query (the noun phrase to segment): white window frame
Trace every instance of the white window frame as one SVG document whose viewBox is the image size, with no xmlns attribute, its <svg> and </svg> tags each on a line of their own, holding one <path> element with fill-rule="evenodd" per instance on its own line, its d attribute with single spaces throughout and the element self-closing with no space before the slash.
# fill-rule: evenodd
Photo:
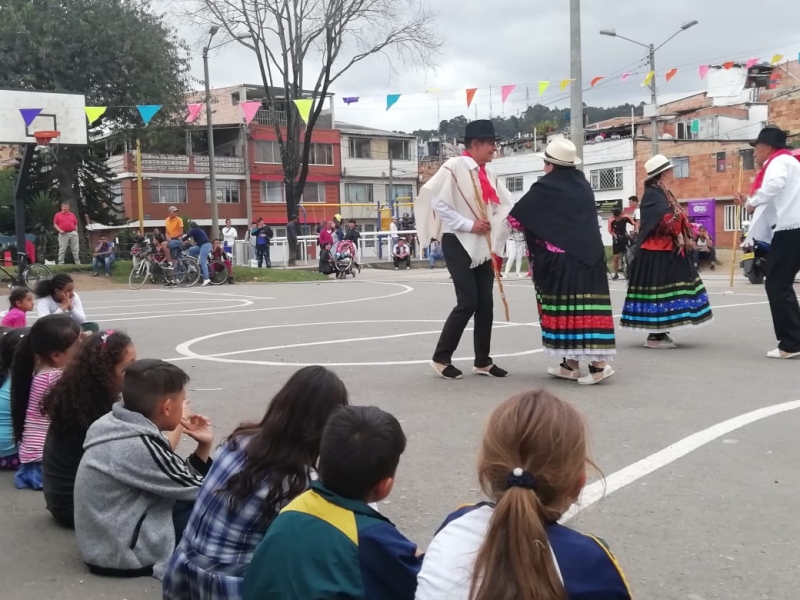
<svg viewBox="0 0 800 600">
<path fill-rule="evenodd" d="M 739 219 L 737 224 L 736 215 L 737 206 L 733 204 L 730 205 L 725 205 L 724 210 L 723 221 L 724 225 L 723 229 L 727 232 L 735 232 L 741 230 L 741 223 L 745 215 L 744 207 L 741 207 L 739 211 Z"/>
<path fill-rule="evenodd" d="M 349 139 L 348 146 L 350 158 L 359 159 L 372 159 L 371 139 L 367 137 L 363 137 L 351 136 Z M 357 148 L 357 144 L 362 144 L 366 143 L 368 148 L 366 155 L 358 156 Z"/>
<path fill-rule="evenodd" d="M 397 199 L 402 199 L 409 198 L 412 202 L 414 198 L 413 193 L 413 184 L 393 184 L 394 197 L 390 197 L 389 192 L 389 186 L 387 183 L 385 186 L 385 197 L 387 202 L 393 202 Z M 398 194 L 398 188 L 406 189 L 410 191 L 409 195 L 402 194 Z"/>
<path fill-rule="evenodd" d="M 620 190 L 624 188 L 624 171 L 622 166 L 613 167 L 590 170 L 590 180 L 592 189 L 596 191 L 603 191 Z"/>
<path fill-rule="evenodd" d="M 122 187 L 122 181 L 115 181 L 110 184 L 109 192 L 112 199 L 112 204 L 119 206 L 123 204 L 124 202 Z"/>
<path fill-rule="evenodd" d="M 149 179 L 151 203 L 160 204 L 182 204 L 188 202 L 188 184 L 186 179 L 182 178 L 160 178 L 156 177 Z M 164 195 L 164 192 L 171 192 L 176 191 L 174 197 Z"/>
<path fill-rule="evenodd" d="M 261 203 L 274 204 L 278 204 L 285 203 L 285 190 L 283 181 L 262 181 L 260 188 L 260 199 Z M 269 189 L 280 189 L 280 200 L 275 199 L 274 194 L 271 199 L 270 196 Z"/>
<path fill-rule="evenodd" d="M 282 164 L 280 150 L 280 143 L 274 140 L 254 140 L 254 162 L 260 164 Z M 271 151 L 271 156 L 266 156 L 266 145 L 270 145 Z"/>
<path fill-rule="evenodd" d="M 345 203 L 349 204 L 360 203 L 374 203 L 374 192 L 372 184 L 360 183 L 345 183 Z M 368 199 L 365 200 L 351 199 L 350 191 L 357 187 L 362 187 L 368 190 Z"/>
<path fill-rule="evenodd" d="M 506 178 L 505 185 L 509 192 L 519 192 L 523 191 L 524 187 L 524 180 L 523 176 L 511 176 Z"/>
<path fill-rule="evenodd" d="M 675 157 L 670 159 L 673 165 L 673 176 L 675 179 L 690 178 L 690 159 L 687 155 L 683 157 Z"/>
<path fill-rule="evenodd" d="M 239 204 L 241 192 L 239 180 L 221 179 L 217 179 L 215 183 L 216 191 L 218 199 L 218 203 L 227 204 Z M 206 203 L 210 204 L 211 200 L 210 185 L 210 181 L 206 180 L 205 184 L 206 196 Z"/>
<path fill-rule="evenodd" d="M 325 203 L 326 188 L 324 183 L 314 182 L 307 182 L 304 186 L 302 197 L 302 203 L 306 204 Z M 317 192 L 315 197 L 307 198 L 307 192 L 310 186 L 316 186 Z"/>
</svg>

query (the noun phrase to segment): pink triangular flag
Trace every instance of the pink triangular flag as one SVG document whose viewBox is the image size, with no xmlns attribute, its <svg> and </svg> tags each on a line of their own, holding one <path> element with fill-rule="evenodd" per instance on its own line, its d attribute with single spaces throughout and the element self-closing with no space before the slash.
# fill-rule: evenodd
<svg viewBox="0 0 800 600">
<path fill-rule="evenodd" d="M 203 103 L 187 103 L 188 114 L 185 120 L 186 123 L 194 123 L 203 107 Z"/>
<path fill-rule="evenodd" d="M 746 68 L 749 69 L 752 67 L 756 64 L 757 64 L 760 59 L 758 58 L 750 58 L 746 63 Z"/>
<path fill-rule="evenodd" d="M 710 69 L 710 65 L 701 65 L 699 68 L 699 75 L 701 79 L 705 79 Z"/>
<path fill-rule="evenodd" d="M 622 81 L 624 82 L 633 74 L 631 73 L 624 73 L 622 76 Z"/>
<path fill-rule="evenodd" d="M 505 103 L 507 99 L 513 91 L 517 85 L 504 85 L 501 89 L 501 97 L 502 103 Z"/>
<path fill-rule="evenodd" d="M 243 112 L 246 124 L 249 124 L 253 119 L 258 111 L 261 107 L 261 101 L 249 101 L 247 102 L 241 102 L 240 106 Z"/>
</svg>

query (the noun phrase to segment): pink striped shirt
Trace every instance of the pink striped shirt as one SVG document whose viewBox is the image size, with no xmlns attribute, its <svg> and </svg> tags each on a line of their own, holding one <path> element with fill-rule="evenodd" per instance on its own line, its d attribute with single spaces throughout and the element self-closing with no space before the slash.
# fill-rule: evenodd
<svg viewBox="0 0 800 600">
<path fill-rule="evenodd" d="M 49 418 L 42 414 L 42 402 L 45 395 L 56 382 L 62 374 L 62 370 L 49 370 L 34 374 L 29 399 L 21 441 L 19 447 L 19 458 L 21 463 L 42 462 L 43 448 L 49 425 Z"/>
</svg>

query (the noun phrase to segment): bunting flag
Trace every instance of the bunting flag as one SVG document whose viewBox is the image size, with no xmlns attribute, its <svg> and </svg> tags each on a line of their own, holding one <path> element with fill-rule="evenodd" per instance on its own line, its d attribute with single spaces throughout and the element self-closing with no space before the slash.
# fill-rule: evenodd
<svg viewBox="0 0 800 600">
<path fill-rule="evenodd" d="M 710 65 L 701 65 L 699 68 L 699 75 L 701 80 L 705 79 L 710 69 Z"/>
<path fill-rule="evenodd" d="M 84 109 L 89 125 L 91 125 L 101 117 L 106 111 L 107 107 L 103 106 L 95 107 L 86 106 Z"/>
<path fill-rule="evenodd" d="M 26 109 L 22 108 L 24 109 L 19 109 L 21 115 L 25 123 L 26 127 L 30 127 L 30 126 L 38 115 L 44 110 L 40 108 L 30 108 Z"/>
<path fill-rule="evenodd" d="M 401 96 L 401 94 L 391 94 L 386 96 L 386 109 L 387 111 L 398 101 Z"/>
<path fill-rule="evenodd" d="M 294 103 L 304 123 L 308 124 L 309 119 L 311 110 L 313 105 L 313 99 L 309 98 L 307 99 L 295 99 Z"/>
<path fill-rule="evenodd" d="M 194 123 L 201 111 L 204 105 L 201 103 L 191 103 L 187 104 L 188 114 L 185 120 L 186 123 Z"/>
<path fill-rule="evenodd" d="M 750 58 L 746 63 L 746 68 L 749 69 L 755 65 L 761 59 L 757 58 Z"/>
<path fill-rule="evenodd" d="M 343 102 L 348 106 L 353 103 L 357 103 L 359 101 L 359 97 L 343 97 Z"/>
<path fill-rule="evenodd" d="M 730 61 L 723 63 L 724 70 L 729 70 L 737 63 L 734 61 Z"/>
<path fill-rule="evenodd" d="M 239 105 L 243 113 L 244 120 L 246 124 L 249 124 L 255 117 L 258 111 L 261 107 L 261 101 L 248 101 L 246 102 L 241 102 Z"/>
<path fill-rule="evenodd" d="M 539 96 L 541 97 L 549 87 L 551 82 L 549 81 L 539 81 L 538 84 L 538 88 Z"/>
<path fill-rule="evenodd" d="M 563 79 L 560 84 L 560 91 L 563 92 L 569 86 L 572 81 L 571 79 Z"/>
<path fill-rule="evenodd" d="M 501 89 L 501 100 L 504 104 L 510 95 L 515 89 L 516 85 L 504 85 Z"/>
<path fill-rule="evenodd" d="M 666 81 L 668 82 L 677 74 L 678 70 L 677 68 L 673 68 L 666 73 Z"/>
<path fill-rule="evenodd" d="M 770 65 L 775 65 L 781 61 L 784 57 L 783 55 L 779 54 L 775 54 L 772 58 L 770 62 Z"/>
<path fill-rule="evenodd" d="M 655 71 L 649 71 L 646 76 L 643 82 L 643 86 L 649 86 L 652 80 L 655 75 Z"/>
<path fill-rule="evenodd" d="M 469 108 L 472 102 L 477 91 L 477 88 L 470 88 L 466 90 L 466 97 L 467 107 Z"/>
<path fill-rule="evenodd" d="M 623 82 L 627 81 L 627 79 L 633 74 L 631 73 L 624 73 L 621 78 Z"/>
<path fill-rule="evenodd" d="M 598 83 L 606 77 L 603 76 L 597 76 L 593 78 L 590 83 L 590 87 L 593 87 Z"/>
<path fill-rule="evenodd" d="M 700 132 L 700 121 L 697 119 L 693 120 L 692 120 L 690 129 L 691 133 L 695 133 L 699 134 Z"/>
<path fill-rule="evenodd" d="M 146 127 L 155 115 L 161 109 L 161 105 L 137 105 L 136 107 L 143 121 Z"/>
</svg>

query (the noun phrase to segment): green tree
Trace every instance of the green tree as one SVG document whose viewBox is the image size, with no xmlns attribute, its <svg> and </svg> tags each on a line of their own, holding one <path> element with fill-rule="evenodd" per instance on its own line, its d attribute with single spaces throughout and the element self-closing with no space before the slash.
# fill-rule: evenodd
<svg viewBox="0 0 800 600">
<path fill-rule="evenodd" d="M 6 88 L 83 93 L 89 106 L 109 106 L 107 113 L 90 128 L 90 143 L 88 147 L 61 147 L 52 157 L 38 161 L 34 189 L 51 192 L 53 202 L 66 201 L 80 217 L 81 227 L 87 218 L 111 225 L 121 216 L 112 202 L 110 187 L 112 173 L 105 166 L 105 139 L 110 131 L 135 131 L 134 135 L 145 135 L 135 104 L 160 104 L 165 106 L 150 124 L 157 130 L 159 125 L 178 125 L 184 106 L 184 95 L 188 87 L 188 68 L 187 49 L 161 16 L 152 12 L 149 0 L 3 0 L 0 24 L 0 88 Z"/>
</svg>

